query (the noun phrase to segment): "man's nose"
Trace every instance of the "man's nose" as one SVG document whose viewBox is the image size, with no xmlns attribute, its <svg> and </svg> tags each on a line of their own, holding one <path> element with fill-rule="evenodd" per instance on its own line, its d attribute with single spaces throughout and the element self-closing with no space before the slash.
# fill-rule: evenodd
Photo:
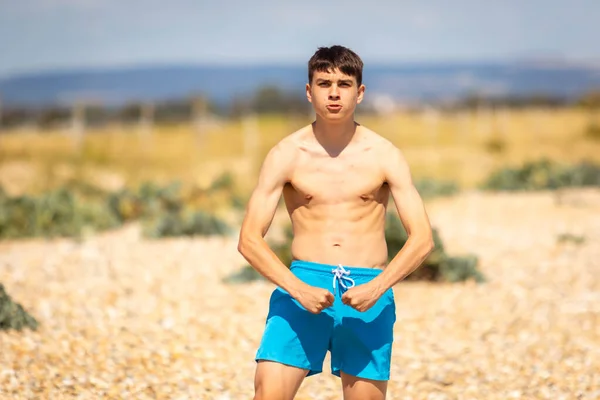
<svg viewBox="0 0 600 400">
<path fill-rule="evenodd" d="M 338 99 L 339 97 L 339 89 L 336 84 L 330 86 L 329 97 L 331 99 Z"/>
</svg>

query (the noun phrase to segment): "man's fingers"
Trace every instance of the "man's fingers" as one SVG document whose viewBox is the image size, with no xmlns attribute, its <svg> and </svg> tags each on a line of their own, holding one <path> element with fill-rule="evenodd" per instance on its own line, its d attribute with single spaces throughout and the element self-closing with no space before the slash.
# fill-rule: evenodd
<svg viewBox="0 0 600 400">
<path fill-rule="evenodd" d="M 349 298 L 347 295 L 347 292 L 342 295 L 342 301 L 344 304 L 348 304 Z"/>
<path fill-rule="evenodd" d="M 333 303 L 334 297 L 332 293 L 328 291 L 323 295 L 323 296 L 320 301 L 321 303 L 324 307 L 328 307 L 332 305 Z"/>
</svg>

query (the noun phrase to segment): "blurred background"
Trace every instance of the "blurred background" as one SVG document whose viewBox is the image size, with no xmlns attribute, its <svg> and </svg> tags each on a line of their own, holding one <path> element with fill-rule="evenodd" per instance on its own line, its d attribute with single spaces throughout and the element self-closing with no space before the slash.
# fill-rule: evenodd
<svg viewBox="0 0 600 400">
<path fill-rule="evenodd" d="M 355 50 L 365 61 L 366 100 L 357 110 L 357 120 L 393 141 L 406 153 L 416 179 L 430 190 L 434 187 L 444 191 L 481 187 L 494 171 L 530 162 L 547 169 L 559 162 L 571 165 L 600 159 L 600 53 L 594 43 L 596 35 L 595 20 L 600 8 L 595 1 L 580 1 L 570 7 L 559 1 L 505 2 L 490 4 L 464 0 L 448 5 L 440 0 L 406 4 L 385 2 L 366 8 L 358 1 L 286 3 L 266 0 L 250 6 L 244 2 L 173 1 L 168 5 L 151 1 L 108 1 L 29 0 L 18 3 L 0 2 L 0 184 L 6 196 L 45 193 L 67 185 L 73 191 L 83 191 L 83 186 L 110 193 L 148 183 L 162 187 L 176 181 L 191 192 L 186 196 L 214 211 L 225 204 L 225 197 L 207 196 L 209 188 L 226 189 L 234 204 L 242 208 L 266 151 L 284 136 L 312 121 L 313 114 L 304 92 L 308 59 L 319 46 L 342 44 Z"/>
<path fill-rule="evenodd" d="M 274 143 L 314 120 L 305 92 L 308 59 L 321 46 L 340 44 L 355 50 L 364 60 L 365 101 L 357 108 L 356 120 L 394 142 L 405 154 L 435 230 L 435 250 L 407 280 L 419 280 L 396 289 L 399 340 L 395 342 L 390 398 L 457 399 L 600 399 L 599 362 L 600 240 L 600 53 L 598 27 L 600 4 L 597 0 L 418 1 L 232 1 L 0 0 L 0 330 L 30 327 L 39 331 L 2 335 L 0 391 L 14 398 L 104 398 L 204 398 L 225 400 L 251 398 L 255 350 L 260 340 L 272 285 L 252 281 L 263 279 L 237 252 L 237 234 L 263 158 Z M 284 264 L 290 262 L 291 228 L 281 201 L 267 239 Z M 298 398 L 339 399 L 339 382 L 325 374 L 307 381 Z M 390 260 L 408 238 L 392 205 L 385 231 Z"/>
<path fill-rule="evenodd" d="M 357 120 L 394 142 L 407 156 L 419 191 L 425 199 L 476 190 L 540 190 L 599 185 L 600 139 L 600 53 L 594 44 L 599 4 L 587 0 L 568 7 L 558 1 L 506 2 L 492 4 L 463 0 L 450 6 L 438 0 L 411 4 L 382 3 L 368 8 L 355 1 L 326 3 L 308 1 L 298 5 L 266 0 L 257 4 L 177 1 L 171 3 L 98 1 L 29 0 L 18 3 L 0 2 L 0 197 L 1 201 L 0 238 L 79 236 L 141 222 L 147 237 L 210 235 L 236 231 L 265 153 L 282 138 L 312 121 L 314 114 L 304 92 L 309 57 L 321 46 L 342 44 L 356 51 L 364 60 L 365 101 L 357 108 Z"/>
</svg>

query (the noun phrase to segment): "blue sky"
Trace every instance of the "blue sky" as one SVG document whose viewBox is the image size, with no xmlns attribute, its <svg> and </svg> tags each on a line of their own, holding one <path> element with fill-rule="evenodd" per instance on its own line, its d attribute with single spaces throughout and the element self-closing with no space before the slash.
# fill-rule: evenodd
<svg viewBox="0 0 600 400">
<path fill-rule="evenodd" d="M 600 60 L 600 47 L 597 43 L 600 0 L 559 1 L 555 0 L 455 0 L 373 1 L 259 0 L 254 2 L 237 0 L 145 0 L 0 0 L 0 76 L 51 69 L 182 63 L 305 63 L 318 46 L 339 43 L 355 49 L 366 62 L 461 61 L 536 58 L 584 60 Z"/>
</svg>

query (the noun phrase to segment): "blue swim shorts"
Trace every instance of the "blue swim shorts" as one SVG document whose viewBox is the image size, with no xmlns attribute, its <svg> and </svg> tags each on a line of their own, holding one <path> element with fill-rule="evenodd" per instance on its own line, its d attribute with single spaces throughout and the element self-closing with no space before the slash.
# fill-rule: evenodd
<svg viewBox="0 0 600 400">
<path fill-rule="evenodd" d="M 367 283 L 382 271 L 377 269 L 341 266 L 294 260 L 290 267 L 291 272 L 301 280 L 310 285 L 330 290 L 335 296 L 334 305 L 317 314 L 312 314 L 280 287 L 276 288 L 271 295 L 264 333 L 255 357 L 256 361 L 268 360 L 309 370 L 307 377 L 321 372 L 327 351 L 331 352 L 331 371 L 336 376 L 340 377 L 340 371 L 361 378 L 375 380 L 389 380 L 393 338 L 393 327 L 396 320 L 394 295 L 392 289 L 387 290 L 372 308 L 364 312 L 360 312 L 343 303 L 341 299 L 344 292 L 353 286 Z"/>
</svg>

